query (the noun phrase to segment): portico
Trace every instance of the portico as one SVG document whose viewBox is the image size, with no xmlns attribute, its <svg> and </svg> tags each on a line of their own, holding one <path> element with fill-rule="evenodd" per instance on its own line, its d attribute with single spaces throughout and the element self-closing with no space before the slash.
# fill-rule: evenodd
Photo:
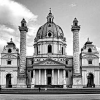
<svg viewBox="0 0 100 100">
<path fill-rule="evenodd" d="M 34 85 L 49 85 L 47 86 L 54 85 L 61 85 L 65 87 L 63 88 L 67 88 L 64 86 L 66 84 L 66 80 L 65 71 L 66 73 L 65 69 L 33 69 L 33 76 L 32 81 L 31 85 L 32 83 L 32 88 L 36 86 Z"/>
</svg>

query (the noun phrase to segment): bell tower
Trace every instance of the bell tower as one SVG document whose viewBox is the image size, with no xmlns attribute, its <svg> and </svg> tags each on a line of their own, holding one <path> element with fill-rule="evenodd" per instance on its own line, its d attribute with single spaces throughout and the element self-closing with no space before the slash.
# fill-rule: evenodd
<svg viewBox="0 0 100 100">
<path fill-rule="evenodd" d="M 78 20 L 75 18 L 73 22 L 73 24 L 71 30 L 73 33 L 73 71 L 74 69 L 73 74 L 73 88 L 75 88 L 80 87 L 82 83 L 81 80 L 82 80 L 80 70 L 80 63 L 79 50 L 79 37 L 80 25 L 78 25 Z"/>
<path fill-rule="evenodd" d="M 28 28 L 27 28 L 25 19 L 23 17 L 23 20 L 21 22 L 21 26 L 19 26 L 20 36 L 20 61 L 18 75 L 18 87 L 26 87 L 26 33 L 28 32 Z"/>
</svg>

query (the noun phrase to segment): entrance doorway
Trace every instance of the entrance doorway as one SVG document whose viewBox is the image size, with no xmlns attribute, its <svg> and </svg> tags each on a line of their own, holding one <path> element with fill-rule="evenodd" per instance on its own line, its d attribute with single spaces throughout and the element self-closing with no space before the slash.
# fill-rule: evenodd
<svg viewBox="0 0 100 100">
<path fill-rule="evenodd" d="M 94 75 L 92 73 L 88 73 L 90 74 L 87 76 L 88 84 L 87 82 L 87 87 L 95 87 L 94 80 Z"/>
<path fill-rule="evenodd" d="M 47 77 L 47 84 L 50 85 L 51 85 L 51 77 Z"/>
<path fill-rule="evenodd" d="M 11 74 L 7 74 L 6 77 L 6 88 L 12 88 L 11 79 Z"/>
<path fill-rule="evenodd" d="M 49 85 L 49 87 L 52 83 L 51 84 L 52 74 L 52 70 L 51 69 L 47 69 L 47 85 Z"/>
</svg>

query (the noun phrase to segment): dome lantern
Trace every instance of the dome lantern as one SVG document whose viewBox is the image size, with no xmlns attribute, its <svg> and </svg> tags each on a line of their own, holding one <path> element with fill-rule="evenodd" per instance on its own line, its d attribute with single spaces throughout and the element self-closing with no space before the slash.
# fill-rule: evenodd
<svg viewBox="0 0 100 100">
<path fill-rule="evenodd" d="M 51 8 L 50 7 L 49 13 L 47 17 L 47 22 L 52 23 L 54 18 L 54 17 L 51 12 Z"/>
</svg>

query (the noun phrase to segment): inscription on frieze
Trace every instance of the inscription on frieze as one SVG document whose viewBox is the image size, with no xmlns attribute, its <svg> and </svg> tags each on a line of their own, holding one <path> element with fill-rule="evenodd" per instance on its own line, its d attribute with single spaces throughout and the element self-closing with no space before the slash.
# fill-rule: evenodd
<svg viewBox="0 0 100 100">
<path fill-rule="evenodd" d="M 52 61 L 47 61 L 41 64 L 42 65 L 60 65 Z"/>
</svg>

